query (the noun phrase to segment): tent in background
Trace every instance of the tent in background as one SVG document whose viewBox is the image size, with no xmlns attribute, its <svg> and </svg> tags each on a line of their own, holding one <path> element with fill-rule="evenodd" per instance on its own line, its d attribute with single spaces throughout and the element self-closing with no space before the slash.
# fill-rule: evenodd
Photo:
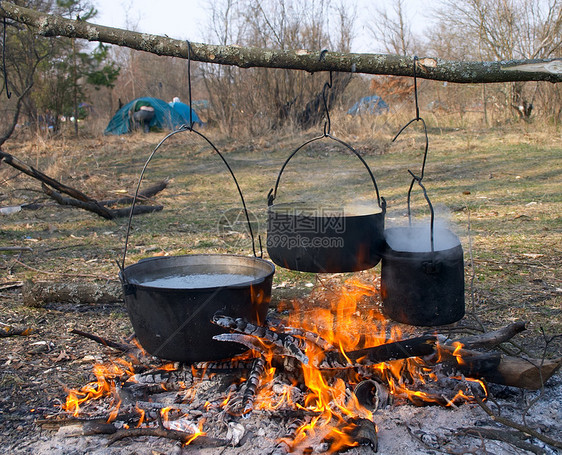
<svg viewBox="0 0 562 455">
<path fill-rule="evenodd" d="M 388 112 L 389 108 L 388 104 L 377 95 L 374 95 L 362 98 L 351 107 L 347 112 L 347 113 L 351 115 L 374 114 L 380 114 Z"/>
<path fill-rule="evenodd" d="M 187 104 L 180 101 L 176 96 L 173 101 L 168 104 L 174 109 L 185 119 L 185 123 L 189 125 L 190 117 L 190 111 L 191 113 L 191 119 L 194 124 L 203 125 L 200 119 L 194 110 Z"/>
<path fill-rule="evenodd" d="M 111 134 L 118 135 L 130 133 L 135 128 L 131 121 L 131 111 L 138 100 L 149 102 L 151 106 L 155 108 L 155 114 L 150 123 L 150 128 L 156 128 L 164 130 L 174 130 L 183 124 L 187 123 L 183 116 L 174 109 L 167 103 L 161 99 L 149 97 L 142 97 L 134 100 L 128 103 L 118 110 L 108 124 L 104 132 L 106 135 Z"/>
</svg>

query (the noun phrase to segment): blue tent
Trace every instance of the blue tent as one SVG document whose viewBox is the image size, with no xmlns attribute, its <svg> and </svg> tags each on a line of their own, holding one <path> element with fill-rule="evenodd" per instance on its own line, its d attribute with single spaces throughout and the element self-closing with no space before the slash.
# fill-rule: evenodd
<svg viewBox="0 0 562 455">
<path fill-rule="evenodd" d="M 131 124 L 132 109 L 137 101 L 144 101 L 149 102 L 151 106 L 155 108 L 155 114 L 149 125 L 151 129 L 153 127 L 160 129 L 173 130 L 188 122 L 182 116 L 167 103 L 161 99 L 149 97 L 142 97 L 134 100 L 128 103 L 118 110 L 108 124 L 104 132 L 106 135 L 111 134 L 118 135 L 130 133 L 134 125 Z"/>
<path fill-rule="evenodd" d="M 375 95 L 362 98 L 357 102 L 349 109 L 347 113 L 351 115 L 374 114 L 380 114 L 388 112 L 389 108 L 388 104 L 382 100 L 379 96 Z"/>
<path fill-rule="evenodd" d="M 191 113 L 193 124 L 197 124 L 201 125 L 202 123 L 200 119 L 194 110 L 188 105 L 180 101 L 174 101 L 168 104 L 175 110 L 185 119 L 185 123 L 189 125 L 190 117 L 190 110 Z"/>
</svg>

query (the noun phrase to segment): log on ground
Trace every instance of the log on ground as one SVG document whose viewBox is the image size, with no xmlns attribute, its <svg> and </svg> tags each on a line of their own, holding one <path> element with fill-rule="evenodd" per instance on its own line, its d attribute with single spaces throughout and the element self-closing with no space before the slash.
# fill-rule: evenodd
<svg viewBox="0 0 562 455">
<path fill-rule="evenodd" d="M 117 281 L 101 282 L 34 282 L 29 280 L 24 283 L 22 290 L 24 305 L 31 307 L 42 307 L 49 303 L 100 304 L 106 304 L 119 302 L 123 302 L 122 290 L 121 283 Z"/>
</svg>

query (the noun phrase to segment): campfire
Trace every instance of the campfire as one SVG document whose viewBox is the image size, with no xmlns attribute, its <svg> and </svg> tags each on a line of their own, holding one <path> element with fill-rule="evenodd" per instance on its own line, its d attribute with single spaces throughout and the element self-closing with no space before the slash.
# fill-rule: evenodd
<svg viewBox="0 0 562 455">
<path fill-rule="evenodd" d="M 52 421 L 64 419 L 83 423 L 83 435 L 108 434 L 109 445 L 128 437 L 153 436 L 179 440 L 182 444 L 211 447 L 243 445 L 251 433 L 246 428 L 252 421 L 269 419 L 275 423 L 276 435 L 261 435 L 269 439 L 272 454 L 299 453 L 338 453 L 361 444 L 377 451 L 377 411 L 403 405 L 457 407 L 467 402 L 485 404 L 487 393 L 486 381 L 536 389 L 552 375 L 561 362 L 544 362 L 539 369 L 494 352 L 481 352 L 475 348 L 488 347 L 509 339 L 525 328 L 525 323 L 515 323 L 496 332 L 457 340 L 443 334 L 432 333 L 410 336 L 381 315 L 378 280 L 353 279 L 342 284 L 328 283 L 318 286 L 306 300 L 286 302 L 279 309 L 282 317 L 265 321 L 260 325 L 218 314 L 213 319 L 213 323 L 229 331 L 214 338 L 222 341 L 240 343 L 249 349 L 246 353 L 224 361 L 187 364 L 166 361 L 150 356 L 136 343 L 118 343 L 76 331 L 116 350 L 109 363 L 95 365 L 93 370 L 96 380 L 76 390 L 70 390 L 60 413 L 50 417 Z"/>
</svg>

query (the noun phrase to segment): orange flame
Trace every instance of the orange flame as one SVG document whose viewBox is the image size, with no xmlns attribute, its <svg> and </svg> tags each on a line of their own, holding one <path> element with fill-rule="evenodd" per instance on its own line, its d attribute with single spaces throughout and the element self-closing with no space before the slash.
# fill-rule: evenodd
<svg viewBox="0 0 562 455">
<path fill-rule="evenodd" d="M 198 428 L 193 434 L 185 443 L 184 445 L 186 446 L 190 444 L 197 438 L 201 436 L 205 436 L 206 434 L 207 433 L 203 431 L 203 425 L 205 421 L 205 419 L 201 419 L 198 423 Z"/>
<path fill-rule="evenodd" d="M 91 400 L 96 400 L 113 394 L 115 390 L 115 385 L 114 380 L 119 377 L 125 374 L 133 375 L 131 364 L 119 358 L 119 361 L 108 365 L 99 364 L 95 364 L 93 368 L 93 372 L 97 380 L 84 386 L 79 390 L 73 389 L 69 391 L 65 404 L 62 406 L 65 411 L 72 412 L 75 417 L 79 416 L 80 410 L 80 406 L 84 403 Z M 120 367 L 117 363 L 121 363 L 125 368 Z M 121 403 L 119 399 L 117 406 Z"/>
</svg>

